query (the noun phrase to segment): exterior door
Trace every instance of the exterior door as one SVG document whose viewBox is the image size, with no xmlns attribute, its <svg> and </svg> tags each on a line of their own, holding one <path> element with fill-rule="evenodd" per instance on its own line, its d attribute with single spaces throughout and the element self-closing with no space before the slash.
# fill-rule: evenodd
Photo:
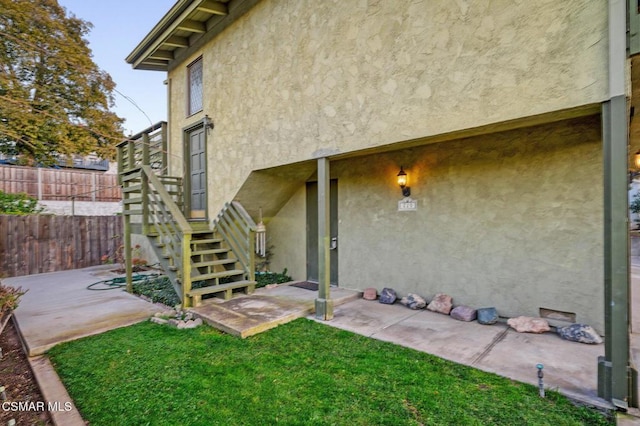
<svg viewBox="0 0 640 426">
<path fill-rule="evenodd" d="M 306 187 L 307 193 L 306 207 L 307 213 L 307 280 L 313 282 L 318 282 L 319 277 L 318 258 L 318 187 L 316 182 L 308 182 Z M 330 279 L 331 285 L 338 286 L 338 195 L 338 189 L 337 180 L 333 179 L 330 182 L 330 235 L 331 239 L 330 262 Z"/>
<path fill-rule="evenodd" d="M 189 147 L 189 171 L 188 175 L 189 181 L 190 210 L 189 215 L 191 219 L 206 219 L 207 191 L 206 160 L 205 135 L 205 130 L 203 126 L 193 130 L 188 133 Z"/>
</svg>

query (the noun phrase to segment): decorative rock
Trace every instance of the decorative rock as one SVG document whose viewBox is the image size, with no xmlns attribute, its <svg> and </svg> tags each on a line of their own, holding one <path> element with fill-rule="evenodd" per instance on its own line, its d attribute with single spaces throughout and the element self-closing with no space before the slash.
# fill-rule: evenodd
<svg viewBox="0 0 640 426">
<path fill-rule="evenodd" d="M 598 334 L 593 327 L 583 324 L 573 324 L 571 325 L 557 328 L 557 332 L 561 338 L 572 341 L 589 344 L 599 344 L 603 342 L 602 338 Z"/>
<path fill-rule="evenodd" d="M 203 324 L 203 320 L 201 318 L 197 318 L 193 320 L 193 324 L 194 323 L 197 325 L 195 326 L 199 326 Z"/>
<path fill-rule="evenodd" d="M 417 294 L 410 293 L 401 299 L 400 303 L 406 306 L 411 309 L 417 310 L 418 309 L 423 309 L 427 305 L 426 300 Z"/>
<path fill-rule="evenodd" d="M 363 299 L 368 300 L 376 300 L 377 298 L 377 290 L 374 288 L 366 288 L 363 293 Z"/>
<path fill-rule="evenodd" d="M 278 287 L 280 285 L 276 284 L 269 284 L 265 286 L 267 290 L 268 289 L 273 289 Z"/>
<path fill-rule="evenodd" d="M 151 322 L 158 324 L 167 324 L 168 322 L 168 320 L 155 316 L 150 318 Z"/>
<path fill-rule="evenodd" d="M 549 324 L 545 319 L 539 318 L 521 316 L 514 318 L 510 318 L 507 322 L 508 325 L 513 328 L 518 332 L 523 333 L 523 332 L 536 333 L 542 333 L 550 330 Z"/>
<path fill-rule="evenodd" d="M 438 292 L 435 296 L 429 304 L 428 303 L 427 309 L 434 312 L 441 313 L 447 315 L 449 314 L 452 308 L 452 297 Z"/>
<path fill-rule="evenodd" d="M 469 322 L 475 320 L 477 317 L 477 311 L 469 306 L 464 305 L 460 305 L 452 309 L 450 313 L 451 317 L 457 320 Z"/>
<path fill-rule="evenodd" d="M 397 297 L 395 290 L 388 288 L 383 288 L 379 298 L 379 302 L 385 304 L 392 304 L 396 301 Z"/>
<path fill-rule="evenodd" d="M 498 315 L 497 310 L 493 307 L 488 308 L 481 308 L 477 310 L 477 320 L 479 324 L 490 325 L 495 324 L 498 320 Z"/>
<path fill-rule="evenodd" d="M 169 325 L 175 326 L 177 327 L 180 322 L 178 319 L 172 318 L 173 319 L 169 319 L 168 322 Z"/>
</svg>

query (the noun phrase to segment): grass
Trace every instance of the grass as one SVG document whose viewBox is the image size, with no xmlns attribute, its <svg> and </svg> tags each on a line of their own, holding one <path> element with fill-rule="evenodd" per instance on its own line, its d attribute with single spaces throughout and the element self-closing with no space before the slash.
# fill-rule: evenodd
<svg viewBox="0 0 640 426">
<path fill-rule="evenodd" d="M 243 340 L 206 327 L 189 330 L 179 330 L 147 322 L 57 346 L 49 353 L 52 361 L 85 420 L 94 425 L 376 425 L 611 425 L 611 420 L 594 410 L 575 406 L 557 393 L 548 392 L 546 400 L 539 398 L 535 387 L 441 359 L 431 355 L 335 329 L 306 319 L 300 319 L 262 334 Z"/>
</svg>

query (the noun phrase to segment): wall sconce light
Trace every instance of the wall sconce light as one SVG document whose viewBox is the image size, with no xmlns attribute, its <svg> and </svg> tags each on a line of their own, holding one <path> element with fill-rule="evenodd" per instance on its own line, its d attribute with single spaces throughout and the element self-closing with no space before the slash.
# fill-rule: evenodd
<svg viewBox="0 0 640 426">
<path fill-rule="evenodd" d="M 401 168 L 397 176 L 397 180 L 398 184 L 402 190 L 402 193 L 404 197 L 409 197 L 411 193 L 410 189 L 411 188 L 407 186 L 408 179 L 407 178 L 407 173 L 404 171 L 402 165 Z"/>
<path fill-rule="evenodd" d="M 205 128 L 207 129 L 207 133 L 210 131 L 208 130 L 214 129 L 214 123 L 212 119 L 207 115 L 205 115 L 204 122 Z"/>
<path fill-rule="evenodd" d="M 636 170 L 640 171 L 640 150 L 634 154 L 634 163 Z"/>
</svg>

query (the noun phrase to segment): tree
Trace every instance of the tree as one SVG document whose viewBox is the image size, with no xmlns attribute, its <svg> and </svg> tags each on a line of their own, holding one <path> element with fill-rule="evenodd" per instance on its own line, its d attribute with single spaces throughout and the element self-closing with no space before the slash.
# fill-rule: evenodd
<svg viewBox="0 0 640 426">
<path fill-rule="evenodd" d="M 115 85 L 110 76 L 93 62 L 91 51 L 85 38 L 92 25 L 72 15 L 67 16 L 66 11 L 54 0 L 0 0 L 0 152 L 15 154 L 37 163 L 50 164 L 56 161 L 56 155 L 85 154 L 94 152 L 104 158 L 114 158 L 115 144 L 123 140 L 122 119 L 109 110 L 114 105 L 113 92 Z"/>
</svg>

